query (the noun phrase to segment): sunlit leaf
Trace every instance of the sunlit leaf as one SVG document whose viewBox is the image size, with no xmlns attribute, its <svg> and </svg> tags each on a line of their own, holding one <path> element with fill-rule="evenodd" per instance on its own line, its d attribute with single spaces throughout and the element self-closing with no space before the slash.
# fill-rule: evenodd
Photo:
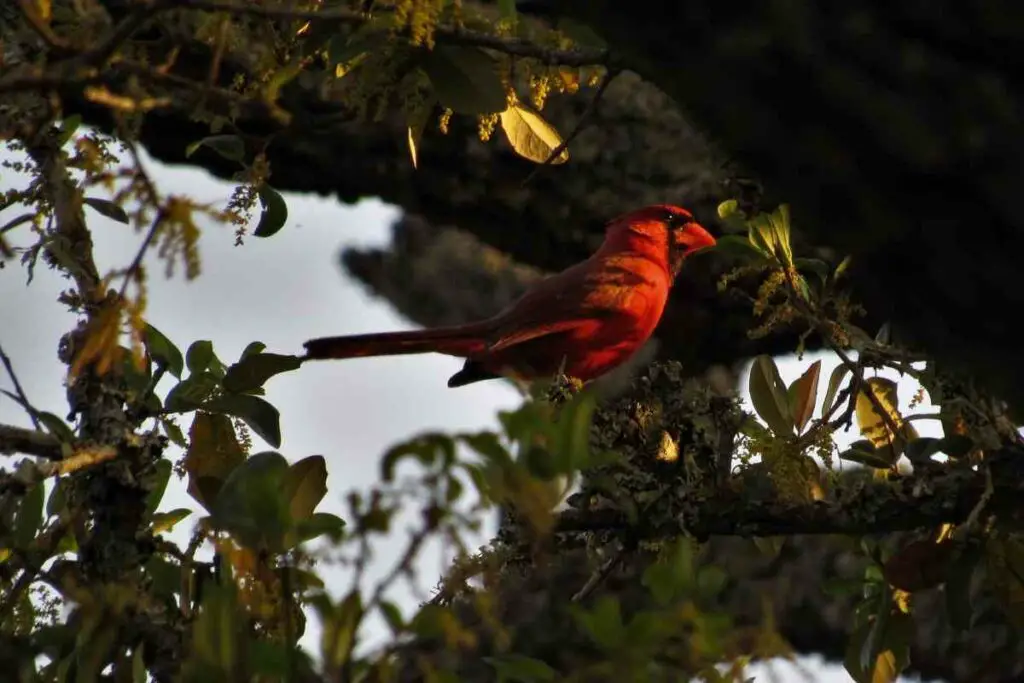
<svg viewBox="0 0 1024 683">
<path fill-rule="evenodd" d="M 457 113 L 475 115 L 496 113 L 505 109 L 507 103 L 505 88 L 498 74 L 496 62 L 487 52 L 475 47 L 453 46 L 437 46 L 423 57 L 422 67 L 429 77 L 440 104 Z"/>
<path fill-rule="evenodd" d="M 321 641 L 321 656 L 325 666 L 338 671 L 348 660 L 355 643 L 356 630 L 363 616 L 363 607 L 360 592 L 356 590 L 347 595 L 338 606 L 319 607 L 318 611 L 322 622 Z"/>
<path fill-rule="evenodd" d="M 753 406 L 759 415 L 777 435 L 792 435 L 794 428 L 793 419 L 790 412 L 788 394 L 774 360 L 769 355 L 759 355 L 752 363 L 748 388 Z"/>
<path fill-rule="evenodd" d="M 253 234 L 259 237 L 269 237 L 277 233 L 287 222 L 288 214 L 287 204 L 281 194 L 275 189 L 266 183 L 262 183 L 258 188 L 258 194 L 262 209 L 260 220 Z"/>
<path fill-rule="evenodd" d="M 810 419 L 814 412 L 816 402 L 821 361 L 817 360 L 789 387 L 787 392 L 789 405 L 797 433 L 801 432 Z"/>
<path fill-rule="evenodd" d="M 865 378 L 856 402 L 856 419 L 862 435 L 872 442 L 877 452 L 889 458 L 890 465 L 895 463 L 904 450 L 907 436 L 911 435 L 912 424 L 905 427 L 898 409 L 897 384 L 888 378 L 878 377 Z M 885 413 L 879 412 L 867 392 L 871 392 Z M 898 431 L 894 433 L 889 426 L 890 421 Z"/>
<path fill-rule="evenodd" d="M 553 152 L 561 145 L 563 141 L 557 130 L 536 113 L 516 103 L 500 113 L 501 125 L 508 141 L 517 154 L 536 163 L 545 163 Z M 562 164 L 569 160 L 568 148 L 562 150 L 558 156 L 551 160 L 550 164 Z"/>
<path fill-rule="evenodd" d="M 85 197 L 82 201 L 102 215 L 113 220 L 126 224 L 130 223 L 129 217 L 122 207 L 111 201 L 105 199 L 93 197 Z"/>
<path fill-rule="evenodd" d="M 186 508 L 177 508 L 170 511 L 154 513 L 152 517 L 152 533 L 157 534 L 173 529 L 175 525 L 189 516 L 193 512 Z"/>
<path fill-rule="evenodd" d="M 297 521 L 310 517 L 326 493 L 327 489 L 327 472 L 325 460 L 321 455 L 313 455 L 298 461 L 290 465 L 281 482 L 284 497 L 289 504 L 290 513 L 293 520 Z"/>
</svg>

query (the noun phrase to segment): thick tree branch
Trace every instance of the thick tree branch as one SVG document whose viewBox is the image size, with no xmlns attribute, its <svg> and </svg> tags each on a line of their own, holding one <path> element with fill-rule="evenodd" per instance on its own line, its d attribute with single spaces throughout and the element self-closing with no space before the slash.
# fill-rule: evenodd
<svg viewBox="0 0 1024 683">
<path fill-rule="evenodd" d="M 61 442 L 54 437 L 44 432 L 7 425 L 0 425 L 0 453 L 5 455 L 22 454 L 35 456 L 51 460 L 60 460 L 62 456 Z"/>
<path fill-rule="evenodd" d="M 790 503 L 780 500 L 757 501 L 746 498 L 742 493 L 708 498 L 700 506 L 668 522 L 630 525 L 624 515 L 614 510 L 569 510 L 560 514 L 556 529 L 563 533 L 628 529 L 640 538 L 666 538 L 688 533 L 700 538 L 718 535 L 752 537 L 825 534 L 857 535 L 894 532 L 937 527 L 944 523 L 959 524 L 966 521 L 987 490 L 985 473 L 964 469 L 935 475 L 902 477 L 893 482 L 873 484 L 869 482 L 842 485 L 825 500 L 805 503 Z M 1024 482 L 1011 480 L 997 483 L 986 505 L 986 510 L 995 514 L 1008 513 L 1018 517 Z"/>
</svg>

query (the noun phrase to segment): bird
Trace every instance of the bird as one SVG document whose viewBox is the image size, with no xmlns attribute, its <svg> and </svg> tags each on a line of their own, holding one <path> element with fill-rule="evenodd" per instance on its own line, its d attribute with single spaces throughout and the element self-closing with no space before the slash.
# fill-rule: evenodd
<svg viewBox="0 0 1024 683">
<path fill-rule="evenodd" d="M 462 325 L 414 330 L 316 338 L 305 342 L 303 361 L 426 353 L 433 352 L 466 359 L 462 368 L 448 379 L 448 387 L 459 387 L 490 379 L 505 378 L 525 382 L 563 375 L 588 383 L 625 362 L 648 341 L 660 321 L 674 280 L 688 256 L 716 245 L 716 239 L 696 221 L 690 211 L 672 204 L 654 204 L 625 213 L 607 222 L 603 243 L 588 259 L 535 283 L 518 299 L 492 317 Z"/>
</svg>

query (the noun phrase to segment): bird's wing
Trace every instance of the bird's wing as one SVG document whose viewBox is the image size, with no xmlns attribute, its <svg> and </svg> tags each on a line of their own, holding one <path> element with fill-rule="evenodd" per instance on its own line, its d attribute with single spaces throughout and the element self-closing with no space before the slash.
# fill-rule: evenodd
<svg viewBox="0 0 1024 683">
<path fill-rule="evenodd" d="M 499 320 L 487 350 L 492 353 L 540 337 L 563 333 L 615 315 L 619 307 L 613 301 L 603 301 L 593 295 L 593 283 L 588 281 L 592 273 L 585 266 L 585 262 L 540 283 L 498 316 Z"/>
<path fill-rule="evenodd" d="M 513 329 L 496 340 L 487 347 L 487 351 L 491 353 L 540 337 L 555 334 L 573 329 L 587 322 L 586 320 L 576 319 L 546 321 L 538 322 Z"/>
</svg>

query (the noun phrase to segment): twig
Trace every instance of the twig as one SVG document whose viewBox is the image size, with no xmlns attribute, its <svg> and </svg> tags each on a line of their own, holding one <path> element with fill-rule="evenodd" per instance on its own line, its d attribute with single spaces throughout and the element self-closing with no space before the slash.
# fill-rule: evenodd
<svg viewBox="0 0 1024 683">
<path fill-rule="evenodd" d="M 140 270 L 145 255 L 159 231 L 159 230 L 166 218 L 166 212 L 161 208 L 154 219 L 148 232 L 135 256 L 124 273 L 124 280 L 118 295 L 123 298 L 127 289 L 129 283 L 133 280 Z"/>
<path fill-rule="evenodd" d="M 595 94 L 569 134 L 564 139 L 549 155 L 544 162 L 534 169 L 521 184 L 525 186 L 543 169 L 552 164 L 554 160 L 561 156 L 582 130 L 589 119 L 597 110 L 600 101 L 613 79 L 620 73 L 620 69 L 613 69 L 609 68 Z"/>
<path fill-rule="evenodd" d="M 44 432 L 7 425 L 0 425 L 0 454 L 24 454 L 44 458 L 48 460 L 59 461 L 62 457 L 62 444 L 58 439 Z"/>
<path fill-rule="evenodd" d="M 596 588 L 607 578 L 617 565 L 624 557 L 626 553 L 626 546 L 622 545 L 593 573 L 583 587 L 572 596 L 571 602 L 581 602 L 591 595 Z"/>
<path fill-rule="evenodd" d="M 5 352 L 1 343 L 0 346 L 0 360 L 3 364 L 13 384 L 16 393 L 29 416 L 36 430 L 40 430 L 41 426 L 35 410 L 29 400 L 14 370 L 11 360 Z"/>
</svg>

